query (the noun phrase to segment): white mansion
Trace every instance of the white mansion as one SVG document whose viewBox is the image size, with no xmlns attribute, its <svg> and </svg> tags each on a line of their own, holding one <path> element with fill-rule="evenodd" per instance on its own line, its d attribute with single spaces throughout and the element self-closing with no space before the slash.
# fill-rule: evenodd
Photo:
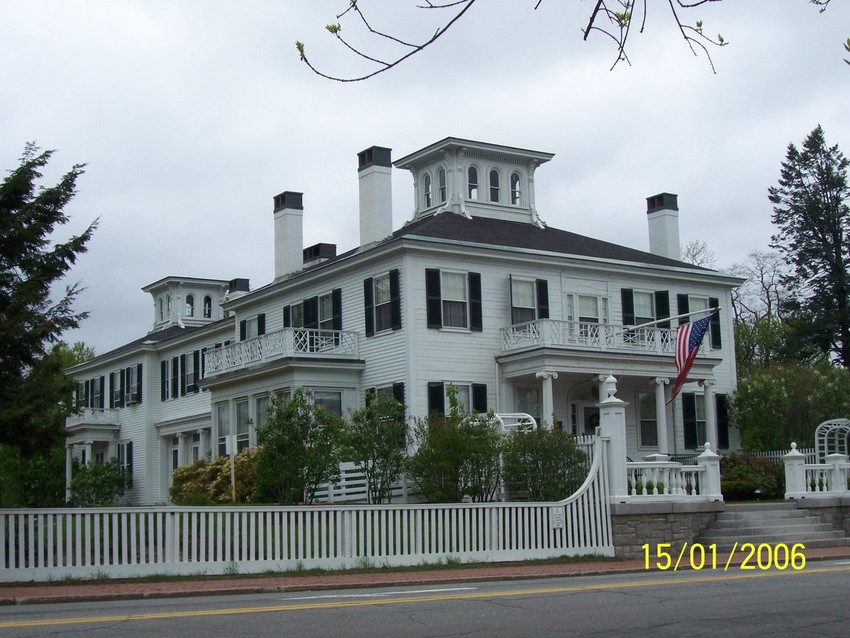
<svg viewBox="0 0 850 638">
<path fill-rule="evenodd" d="M 155 317 L 150 334 L 68 370 L 77 383 L 78 413 L 67 419 L 67 470 L 70 477 L 73 457 L 92 463 L 116 457 L 134 476 L 129 500 L 136 505 L 167 502 L 172 469 L 200 458 L 225 454 L 225 437 L 236 434 L 239 449 L 257 443 L 253 424 L 263 423 L 270 396 L 286 397 L 291 388 L 302 386 L 314 402 L 342 415 L 362 405 L 368 391 L 393 393 L 412 417 L 445 410 L 447 385 L 456 386 L 460 400 L 472 410 L 532 414 L 543 427 L 562 427 L 577 434 L 592 433 L 598 420 L 599 375 L 613 373 L 618 379 L 618 396 L 627 402 L 628 454 L 634 461 L 652 454 L 686 455 L 708 440 L 714 449 L 738 448 L 737 432 L 727 422 L 726 399 L 736 385 L 730 290 L 742 280 L 680 262 L 677 196 L 665 193 L 647 199 L 650 253 L 545 226 L 535 206 L 535 172 L 552 154 L 449 137 L 392 163 L 388 148 L 373 147 L 358 154 L 360 191 L 360 247 L 339 254 L 331 243 L 303 248 L 301 193 L 285 192 L 274 198 L 275 280 L 253 291 L 243 279 L 228 281 L 170 276 L 142 288 L 153 296 Z M 681 395 L 666 406 L 675 371 L 673 352 L 677 319 L 634 330 L 626 328 L 713 306 L 719 307 Z M 413 173 L 416 204 L 413 218 L 398 230 L 391 228 L 391 165 Z"/>
</svg>

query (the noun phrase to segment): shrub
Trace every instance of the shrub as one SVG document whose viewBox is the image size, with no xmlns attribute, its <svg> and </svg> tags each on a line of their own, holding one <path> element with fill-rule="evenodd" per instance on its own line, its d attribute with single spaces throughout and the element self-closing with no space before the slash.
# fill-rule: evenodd
<svg viewBox="0 0 850 638">
<path fill-rule="evenodd" d="M 69 504 L 79 507 L 98 507 L 112 504 L 123 495 L 130 484 L 130 475 L 122 469 L 117 459 L 112 459 L 104 463 L 90 463 L 83 466 L 76 464 L 74 468 L 70 488 Z"/>
<path fill-rule="evenodd" d="M 503 439 L 501 433 L 490 418 L 482 418 L 475 414 L 463 414 L 458 403 L 454 387 L 448 386 L 449 412 L 446 416 L 433 413 L 426 418 L 417 420 L 414 426 L 414 436 L 418 443 L 417 449 L 409 461 L 409 473 L 429 502 L 460 502 L 466 496 L 477 502 L 492 500 L 500 484 L 501 476 L 500 458 Z"/>
<path fill-rule="evenodd" d="M 504 451 L 504 475 L 505 487 L 508 494 L 520 492 L 527 493 L 530 500 L 537 501 L 558 501 L 566 498 L 578 490 L 586 478 L 587 472 L 587 459 L 585 453 L 578 449 L 573 436 L 560 430 L 538 429 L 532 432 L 513 432 L 507 439 Z"/>
<path fill-rule="evenodd" d="M 169 491 L 172 502 L 177 505 L 189 505 L 198 506 L 232 502 L 230 462 L 229 456 L 221 456 L 210 461 L 202 459 L 192 464 L 177 468 L 172 475 L 172 485 Z M 236 501 L 242 503 L 251 502 L 257 471 L 257 461 L 258 451 L 245 449 L 234 457 Z"/>
<path fill-rule="evenodd" d="M 731 453 L 721 459 L 721 489 L 725 500 L 752 500 L 757 498 L 756 490 L 761 490 L 761 498 L 772 499 L 783 498 L 785 491 L 785 482 L 784 465 L 770 460 L 745 453 Z"/>
</svg>

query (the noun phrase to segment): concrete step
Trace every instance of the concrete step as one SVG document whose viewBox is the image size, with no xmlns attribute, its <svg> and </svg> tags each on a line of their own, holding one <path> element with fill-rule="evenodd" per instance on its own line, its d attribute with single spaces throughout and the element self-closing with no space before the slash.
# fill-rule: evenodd
<svg viewBox="0 0 850 638">
<path fill-rule="evenodd" d="M 811 514 L 807 509 L 797 509 L 796 502 L 729 504 L 725 512 L 718 513 L 716 520 L 703 530 L 695 541 L 707 545 L 714 545 L 718 551 L 731 551 L 737 542 L 738 550 L 744 543 L 761 544 L 784 544 L 790 546 L 801 542 L 807 547 L 850 546 L 850 541 L 842 531 L 837 531 L 830 525 L 822 522 L 821 517 Z"/>
</svg>

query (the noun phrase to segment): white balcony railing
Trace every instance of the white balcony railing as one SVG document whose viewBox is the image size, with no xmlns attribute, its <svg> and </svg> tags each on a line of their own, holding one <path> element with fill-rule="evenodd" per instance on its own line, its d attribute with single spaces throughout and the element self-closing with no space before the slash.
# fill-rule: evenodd
<svg viewBox="0 0 850 638">
<path fill-rule="evenodd" d="M 645 352 L 663 354 L 673 353 L 675 348 L 675 337 L 676 329 L 654 327 L 633 329 L 618 325 L 546 319 L 542 319 L 501 328 L 502 352 L 535 347 L 574 347 L 610 351 Z"/>
<path fill-rule="evenodd" d="M 69 415 L 66 419 L 66 428 L 84 425 L 95 425 L 99 426 L 108 425 L 118 425 L 118 410 L 114 409 L 86 408 L 81 408 L 79 412 Z"/>
<path fill-rule="evenodd" d="M 287 357 L 344 358 L 355 359 L 359 358 L 359 336 L 357 332 L 298 328 L 287 328 L 220 348 L 207 350 L 204 355 L 204 375 L 208 377 Z"/>
</svg>

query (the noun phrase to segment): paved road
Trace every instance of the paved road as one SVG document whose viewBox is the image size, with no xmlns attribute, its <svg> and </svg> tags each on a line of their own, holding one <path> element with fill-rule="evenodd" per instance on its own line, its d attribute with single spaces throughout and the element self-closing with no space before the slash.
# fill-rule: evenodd
<svg viewBox="0 0 850 638">
<path fill-rule="evenodd" d="M 525 636 L 613 635 L 624 636 L 847 636 L 850 632 L 850 560 L 809 563 L 802 571 L 751 570 L 655 571 L 540 580 L 474 582 L 377 588 L 127 601 L 100 601 L 0 608 L 0 633 L 6 638 L 55 635 L 70 636 L 180 636 L 186 638 L 197 636 L 305 637 L 342 636 L 350 637 Z"/>
</svg>

